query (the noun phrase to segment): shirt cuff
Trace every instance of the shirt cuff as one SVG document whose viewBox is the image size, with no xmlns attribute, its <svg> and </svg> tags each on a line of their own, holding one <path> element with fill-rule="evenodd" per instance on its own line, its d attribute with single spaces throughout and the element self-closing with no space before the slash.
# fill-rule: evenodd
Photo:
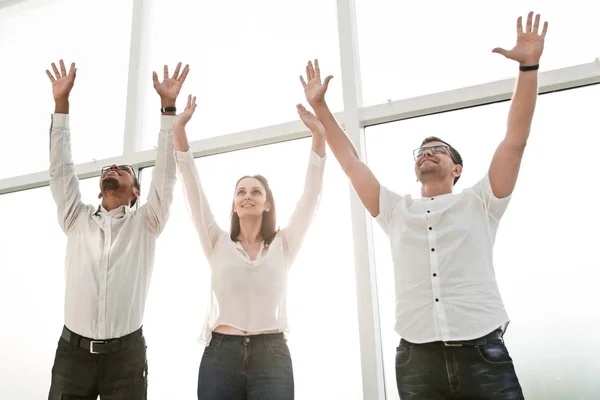
<svg viewBox="0 0 600 400">
<path fill-rule="evenodd" d="M 174 115 L 161 115 L 161 130 L 163 130 L 172 131 L 172 127 L 175 119 L 177 117 Z"/>
<path fill-rule="evenodd" d="M 52 114 L 52 128 L 69 128 L 69 123 L 70 121 L 69 114 Z"/>
<path fill-rule="evenodd" d="M 178 162 L 186 162 L 190 163 L 194 162 L 194 159 L 193 154 L 190 147 L 187 152 L 177 151 L 175 152 L 176 158 Z"/>
<path fill-rule="evenodd" d="M 312 150 L 311 149 L 310 159 L 310 163 L 318 167 L 322 168 L 325 166 L 325 162 L 327 157 L 327 154 L 322 157 L 320 157 L 317 153 Z"/>
</svg>

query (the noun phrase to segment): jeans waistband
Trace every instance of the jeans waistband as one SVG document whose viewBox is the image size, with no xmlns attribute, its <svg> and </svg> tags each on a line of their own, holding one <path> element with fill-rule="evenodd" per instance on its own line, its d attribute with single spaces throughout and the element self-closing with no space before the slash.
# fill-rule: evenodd
<svg viewBox="0 0 600 400">
<path fill-rule="evenodd" d="M 477 346 L 484 346 L 489 343 L 495 341 L 503 341 L 503 333 L 502 329 L 496 329 L 488 334 L 479 338 L 472 339 L 468 340 L 450 341 L 439 341 L 419 344 L 415 344 L 407 341 L 405 339 L 401 339 L 401 341 L 415 345 L 441 344 L 447 347 Z"/>
</svg>

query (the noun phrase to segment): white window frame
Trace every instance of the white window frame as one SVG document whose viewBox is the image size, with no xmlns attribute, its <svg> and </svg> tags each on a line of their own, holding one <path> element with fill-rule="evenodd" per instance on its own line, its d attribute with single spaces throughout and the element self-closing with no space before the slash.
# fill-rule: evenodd
<svg viewBox="0 0 600 400">
<path fill-rule="evenodd" d="M 364 130 L 366 126 L 509 100 L 513 93 L 515 79 L 508 79 L 366 107 L 362 107 L 361 83 L 359 63 L 355 0 L 337 0 L 337 10 L 344 110 L 336 115 L 356 147 L 361 157 L 365 159 Z M 364 399 L 386 399 L 383 369 L 383 359 L 374 261 L 371 219 L 349 184 L 355 263 L 363 393 Z M 131 43 L 123 155 L 75 165 L 80 179 L 98 176 L 102 165 L 132 163 L 137 170 L 155 165 L 156 150 L 141 151 L 142 125 L 142 78 L 139 73 L 139 66 L 144 64 L 145 47 L 150 44 L 143 40 L 149 23 L 148 1 L 133 0 Z M 299 120 L 286 123 L 194 141 L 190 145 L 195 157 L 200 157 L 309 137 L 310 133 Z M 600 58 L 587 63 L 540 73 L 540 94 L 600 83 Z M 47 186 L 49 182 L 47 170 L 0 180 L 0 195 L 13 192 Z M 0 0 L 0 13 L 3 8 L 26 0 Z"/>
</svg>

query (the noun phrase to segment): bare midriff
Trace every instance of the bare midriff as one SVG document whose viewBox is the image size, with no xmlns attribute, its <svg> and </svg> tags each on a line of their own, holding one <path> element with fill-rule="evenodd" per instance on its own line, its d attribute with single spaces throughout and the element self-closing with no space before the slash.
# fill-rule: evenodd
<svg viewBox="0 0 600 400">
<path fill-rule="evenodd" d="M 245 331 L 226 325 L 219 325 L 214 329 L 214 333 L 215 332 L 227 335 L 234 335 L 247 336 L 251 335 L 270 334 L 279 333 L 279 330 L 271 330 L 255 332 L 251 332 Z"/>
</svg>

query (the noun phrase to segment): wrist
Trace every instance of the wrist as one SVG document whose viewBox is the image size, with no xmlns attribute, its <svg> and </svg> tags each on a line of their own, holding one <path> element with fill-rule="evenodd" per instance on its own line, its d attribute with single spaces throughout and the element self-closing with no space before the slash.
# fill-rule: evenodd
<svg viewBox="0 0 600 400">
<path fill-rule="evenodd" d="M 539 65 L 540 59 L 528 59 L 521 62 L 519 64 L 520 66 L 525 67 L 530 66 Z"/>
<path fill-rule="evenodd" d="M 61 98 L 59 99 L 55 99 L 55 109 L 54 113 L 57 114 L 68 114 L 69 112 L 69 103 L 68 98 Z"/>
<path fill-rule="evenodd" d="M 175 107 L 176 105 L 176 99 L 170 98 L 161 97 L 161 107 Z"/>
<path fill-rule="evenodd" d="M 327 106 L 325 99 L 321 99 L 321 100 L 310 102 L 309 101 L 309 105 L 314 109 L 319 108 L 326 108 Z"/>
</svg>

